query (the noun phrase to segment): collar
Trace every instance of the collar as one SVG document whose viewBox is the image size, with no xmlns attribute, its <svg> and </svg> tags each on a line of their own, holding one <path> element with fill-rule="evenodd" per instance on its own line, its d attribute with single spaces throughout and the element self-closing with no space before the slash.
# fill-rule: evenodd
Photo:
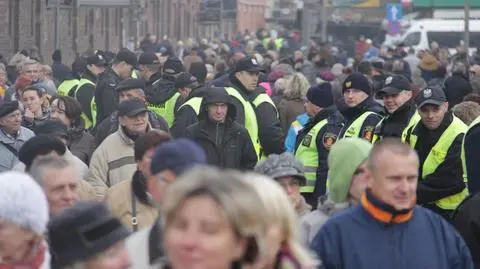
<svg viewBox="0 0 480 269">
<path fill-rule="evenodd" d="M 160 216 L 155 222 L 149 234 L 148 239 L 148 243 L 149 253 L 148 251 L 149 264 L 151 265 L 158 261 L 158 260 L 164 256 L 164 251 L 162 245 L 163 237 L 162 226 Z"/>
<path fill-rule="evenodd" d="M 371 216 L 376 220 L 388 224 L 396 223 L 395 224 L 403 223 L 408 221 L 412 218 L 413 214 L 413 206 L 411 209 L 401 210 L 400 211 L 374 197 L 372 193 L 368 190 L 361 196 L 361 205 L 370 216 Z"/>
<path fill-rule="evenodd" d="M 443 133 L 453 121 L 453 115 L 449 110 L 445 115 L 441 123 L 437 129 L 433 130 L 428 129 L 423 123 L 422 121 L 419 121 L 418 128 L 414 128 L 413 133 L 417 135 L 418 136 L 419 134 L 428 135 L 432 138 L 438 139 L 437 136 L 440 137 Z"/>
<path fill-rule="evenodd" d="M 393 118 L 402 118 L 405 116 L 407 120 L 407 122 L 414 113 L 415 113 L 416 109 L 414 101 L 411 98 L 391 114 L 389 113 L 388 117 Z"/>
</svg>

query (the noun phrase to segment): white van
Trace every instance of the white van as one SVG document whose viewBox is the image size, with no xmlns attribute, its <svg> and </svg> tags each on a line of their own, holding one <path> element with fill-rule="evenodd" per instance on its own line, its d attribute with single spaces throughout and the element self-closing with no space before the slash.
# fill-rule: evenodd
<svg viewBox="0 0 480 269">
<path fill-rule="evenodd" d="M 461 45 L 464 39 L 464 21 L 461 20 L 424 19 L 426 20 L 418 20 L 412 23 L 410 27 L 401 38 L 401 42 L 408 47 L 413 47 L 417 51 L 430 49 L 431 42 L 436 41 L 441 47 L 448 47 L 451 54 L 455 53 L 455 48 L 460 45 Z M 480 20 L 469 20 L 470 38 L 470 51 L 480 47 Z"/>
</svg>

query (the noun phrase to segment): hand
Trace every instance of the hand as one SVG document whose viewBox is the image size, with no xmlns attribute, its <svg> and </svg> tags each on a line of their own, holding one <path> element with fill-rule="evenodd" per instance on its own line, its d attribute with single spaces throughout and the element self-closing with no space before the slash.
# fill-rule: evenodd
<svg viewBox="0 0 480 269">
<path fill-rule="evenodd" d="M 34 113 L 32 112 L 27 108 L 26 107 L 24 116 L 25 120 L 27 120 L 29 122 L 33 122 L 34 118 Z"/>
</svg>

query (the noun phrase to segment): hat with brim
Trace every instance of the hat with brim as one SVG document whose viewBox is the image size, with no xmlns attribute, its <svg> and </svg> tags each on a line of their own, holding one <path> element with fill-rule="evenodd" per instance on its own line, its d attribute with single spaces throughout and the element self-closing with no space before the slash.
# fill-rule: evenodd
<svg viewBox="0 0 480 269">
<path fill-rule="evenodd" d="M 259 66 L 260 67 L 253 67 L 246 70 L 243 71 L 250 72 L 265 72 L 265 69 Z"/>
<path fill-rule="evenodd" d="M 424 106 L 425 105 L 429 104 L 438 106 L 443 104 L 445 102 L 443 101 L 436 100 L 430 99 L 428 99 L 424 101 L 418 105 L 418 108 L 420 108 Z"/>
<path fill-rule="evenodd" d="M 382 89 L 377 93 L 377 97 L 379 98 L 383 98 L 386 95 L 392 95 L 397 94 L 403 91 L 403 90 L 393 87 L 386 87 Z"/>
<path fill-rule="evenodd" d="M 292 167 L 281 167 L 276 169 L 269 174 L 270 177 L 276 180 L 277 180 L 284 177 L 294 177 L 299 179 L 301 183 L 301 185 L 304 185 L 306 183 L 306 179 L 303 173 L 301 173 L 296 169 Z"/>
</svg>

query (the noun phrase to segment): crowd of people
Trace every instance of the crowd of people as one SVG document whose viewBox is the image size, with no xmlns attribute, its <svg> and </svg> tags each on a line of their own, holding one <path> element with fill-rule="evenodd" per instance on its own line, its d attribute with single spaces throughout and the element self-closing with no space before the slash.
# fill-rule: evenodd
<svg viewBox="0 0 480 269">
<path fill-rule="evenodd" d="M 269 36 L 266 30 L 239 36 L 230 41 L 206 40 L 179 42 L 174 46 L 166 40 L 158 44 L 146 37 L 138 53 L 125 48 L 116 52 L 92 51 L 78 56 L 70 67 L 64 64 L 59 49 L 52 56 L 53 63 L 50 67 L 24 51 L 18 53 L 0 68 L 0 195 L 0 268 L 81 269 L 214 268 L 281 269 L 416 268 L 480 268 L 479 178 L 480 126 L 480 54 L 470 55 L 459 47 L 455 56 L 432 42 L 431 50 L 418 52 L 401 46 L 377 49 L 370 39 L 359 38 L 351 59 L 330 44 L 311 41 L 307 48 L 297 48 L 294 36 Z"/>
</svg>

